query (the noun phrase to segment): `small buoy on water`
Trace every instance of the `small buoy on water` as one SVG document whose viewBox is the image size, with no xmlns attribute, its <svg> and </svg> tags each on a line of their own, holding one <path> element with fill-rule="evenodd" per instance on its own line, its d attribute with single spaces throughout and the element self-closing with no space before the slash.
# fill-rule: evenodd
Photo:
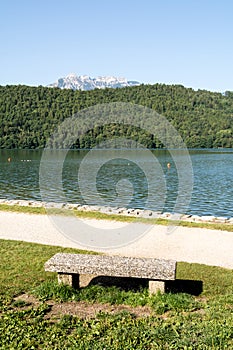
<svg viewBox="0 0 233 350">
<path fill-rule="evenodd" d="M 171 165 L 168 161 L 167 166 L 167 168 L 170 169 L 171 167 Z"/>
<path fill-rule="evenodd" d="M 7 162 L 11 162 L 11 158 L 9 156 L 7 160 L 9 161 Z"/>
</svg>

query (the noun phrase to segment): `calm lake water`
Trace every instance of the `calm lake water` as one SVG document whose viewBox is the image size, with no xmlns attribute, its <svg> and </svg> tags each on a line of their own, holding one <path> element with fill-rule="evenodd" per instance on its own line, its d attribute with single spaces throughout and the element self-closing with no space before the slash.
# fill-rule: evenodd
<svg viewBox="0 0 233 350">
<path fill-rule="evenodd" d="M 42 158 L 43 151 L 25 150 L 0 150 L 0 198 L 14 199 L 41 200 L 60 202 L 72 202 L 85 204 L 112 206 L 124 206 L 134 208 L 143 208 L 167 212 L 173 212 L 181 188 L 185 188 L 185 176 L 180 183 L 179 170 L 186 172 L 185 167 L 181 165 L 184 159 L 184 155 L 178 154 L 178 158 L 174 160 L 169 151 L 160 150 L 151 152 L 147 150 L 142 152 L 137 150 L 112 151 L 99 150 L 95 152 L 85 151 L 50 151 Z M 189 150 L 191 169 L 187 169 L 187 177 L 193 172 L 193 189 L 190 188 L 191 179 L 187 188 L 187 195 L 186 202 L 190 193 L 191 200 L 184 212 L 192 214 L 233 217 L 233 188 L 232 184 L 233 160 L 233 149 L 206 150 Z M 166 164 L 171 163 L 170 169 Z M 184 190 L 182 196 L 186 196 Z M 7 158 L 11 158 L 10 163 Z"/>
</svg>

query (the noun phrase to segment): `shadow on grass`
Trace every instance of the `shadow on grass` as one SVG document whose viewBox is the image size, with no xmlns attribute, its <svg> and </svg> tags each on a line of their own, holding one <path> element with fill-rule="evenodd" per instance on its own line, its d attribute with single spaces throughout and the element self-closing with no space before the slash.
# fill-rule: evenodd
<svg viewBox="0 0 233 350">
<path fill-rule="evenodd" d="M 167 292 L 176 293 L 186 293 L 195 296 L 199 296 L 203 291 L 203 282 L 199 280 L 187 280 L 177 279 L 173 281 L 166 281 L 165 287 L 165 291 Z"/>
<path fill-rule="evenodd" d="M 98 276 L 91 279 L 91 281 L 86 285 L 99 285 L 108 287 L 111 286 L 115 286 L 123 290 L 128 291 L 139 291 L 146 288 L 149 288 L 149 280 L 141 278 L 118 277 L 102 276 Z M 197 296 L 201 294 L 203 290 L 203 282 L 198 280 L 185 280 L 177 279 L 173 281 L 165 281 L 165 291 L 168 293 L 174 293 L 172 294 L 181 293 L 186 293 L 192 295 Z"/>
</svg>

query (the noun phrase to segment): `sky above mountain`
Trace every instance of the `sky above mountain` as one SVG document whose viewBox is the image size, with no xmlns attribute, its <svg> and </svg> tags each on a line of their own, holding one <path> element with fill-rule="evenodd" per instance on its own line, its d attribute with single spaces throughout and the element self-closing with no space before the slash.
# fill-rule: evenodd
<svg viewBox="0 0 233 350">
<path fill-rule="evenodd" d="M 1 57 L 0 72 L 0 85 L 12 84 L 47 85 L 66 75 L 71 72 L 75 72 L 79 75 L 98 76 L 116 76 L 147 83 L 154 83 L 179 84 L 196 89 L 200 88 L 215 91 L 233 90 L 233 49 L 232 45 L 233 29 L 232 15 L 233 11 L 233 2 L 229 0 L 216 1 L 208 0 L 122 0 L 114 1 L 104 0 L 70 1 L 56 0 L 42 0 L 38 1 L 24 0 L 1 1 L 0 8 Z"/>
</svg>

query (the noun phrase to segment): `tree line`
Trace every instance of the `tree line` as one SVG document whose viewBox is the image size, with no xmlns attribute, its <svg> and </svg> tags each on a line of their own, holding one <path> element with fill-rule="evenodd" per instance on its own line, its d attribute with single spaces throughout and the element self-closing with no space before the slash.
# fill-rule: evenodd
<svg viewBox="0 0 233 350">
<path fill-rule="evenodd" d="M 0 148 L 36 149 L 44 148 L 56 129 L 63 121 L 86 108 L 104 103 L 125 102 L 147 107 L 166 117 L 179 133 L 188 148 L 217 148 L 222 147 L 233 148 L 233 92 L 227 90 L 224 94 L 202 90 L 195 90 L 178 85 L 167 85 L 163 84 L 147 85 L 142 84 L 138 86 L 113 89 L 97 89 L 89 91 L 76 91 L 65 89 L 42 87 L 33 87 L 21 85 L 14 85 L 0 86 Z M 104 125 L 93 125 L 90 130 L 85 129 L 85 120 L 79 119 L 80 130 L 87 130 L 81 133 L 73 143 L 71 148 L 91 148 L 106 140 L 125 136 L 149 148 L 161 148 L 165 145 L 149 131 L 130 124 L 118 123 L 117 116 L 115 122 Z M 66 147 L 66 143 L 62 142 L 57 147 Z"/>
</svg>

